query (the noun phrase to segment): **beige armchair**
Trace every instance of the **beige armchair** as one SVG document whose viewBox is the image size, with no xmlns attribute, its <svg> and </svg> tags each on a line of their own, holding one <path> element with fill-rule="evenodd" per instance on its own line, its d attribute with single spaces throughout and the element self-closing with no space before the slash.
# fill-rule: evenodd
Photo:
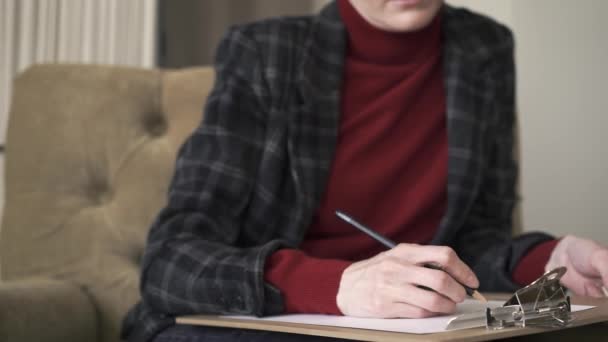
<svg viewBox="0 0 608 342">
<path fill-rule="evenodd" d="M 75 65 L 40 65 L 31 68 L 16 79 L 10 115 L 6 151 L 6 201 L 0 236 L 0 341 L 71 341 L 117 341 L 122 317 L 138 299 L 138 267 L 149 225 L 163 204 L 177 149 L 201 119 L 203 102 L 213 82 L 213 72 L 209 67 L 175 71 L 146 70 L 116 67 Z"/>
</svg>

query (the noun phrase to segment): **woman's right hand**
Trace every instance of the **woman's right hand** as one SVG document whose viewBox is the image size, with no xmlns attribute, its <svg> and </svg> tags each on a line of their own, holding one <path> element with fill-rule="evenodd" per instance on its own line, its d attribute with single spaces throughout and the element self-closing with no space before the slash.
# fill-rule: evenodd
<svg viewBox="0 0 608 342">
<path fill-rule="evenodd" d="M 362 317 L 391 318 L 420 318 L 455 312 L 456 303 L 462 302 L 466 295 L 465 289 L 459 282 L 473 288 L 479 287 L 479 281 L 473 272 L 457 255 L 452 248 L 441 246 L 425 246 L 413 244 L 399 244 L 397 247 L 368 259 L 357 262 L 346 268 L 342 275 L 336 300 L 338 307 L 344 315 Z M 443 270 L 438 270 L 424 267 L 425 263 L 439 266 Z M 432 289 L 431 291 L 420 288 L 421 286 Z"/>
</svg>

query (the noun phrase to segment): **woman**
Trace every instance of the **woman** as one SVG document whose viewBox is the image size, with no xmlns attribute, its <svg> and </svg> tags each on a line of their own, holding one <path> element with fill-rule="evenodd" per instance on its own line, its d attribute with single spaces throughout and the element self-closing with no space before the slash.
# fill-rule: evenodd
<svg viewBox="0 0 608 342">
<path fill-rule="evenodd" d="M 511 217 L 515 199 L 516 165 L 513 160 L 514 94 L 513 37 L 508 29 L 487 18 L 445 5 L 441 0 L 339 0 L 328 5 L 318 16 L 269 20 L 233 28 L 219 46 L 216 63 L 217 79 L 205 109 L 204 121 L 181 148 L 167 204 L 151 228 L 142 271 L 142 300 L 127 317 L 124 334 L 132 341 L 154 341 L 261 340 L 309 340 L 313 337 L 238 330 L 174 326 L 173 316 L 200 313 L 265 315 L 289 312 L 325 313 L 369 317 L 424 317 L 453 312 L 466 295 L 462 285 L 493 291 L 512 291 L 541 275 L 545 267 L 566 265 L 571 269 L 562 281 L 577 293 L 598 296 L 608 281 L 608 250 L 593 242 L 573 237 L 557 240 L 538 232 L 511 238 Z M 390 251 L 334 216 L 335 210 L 343 210 L 401 244 Z M 429 263 L 439 264 L 444 271 L 422 267 Z"/>
</svg>

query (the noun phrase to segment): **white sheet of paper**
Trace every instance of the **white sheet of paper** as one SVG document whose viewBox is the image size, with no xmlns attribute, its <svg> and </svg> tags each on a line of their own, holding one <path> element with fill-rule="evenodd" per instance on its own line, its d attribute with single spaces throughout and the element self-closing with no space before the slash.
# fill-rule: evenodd
<svg viewBox="0 0 608 342">
<path fill-rule="evenodd" d="M 461 314 L 477 312 L 484 310 L 487 306 L 492 307 L 502 306 L 503 302 L 497 301 L 490 301 L 488 305 L 472 299 L 468 299 L 458 305 L 456 314 L 443 316 L 420 319 L 385 319 L 363 318 L 330 315 L 308 314 L 296 314 L 273 316 L 258 318 L 250 316 L 221 316 L 227 318 L 281 322 L 353 328 L 409 333 L 421 334 L 443 332 L 451 319 Z M 573 312 L 593 308 L 589 306 L 572 305 L 571 309 Z"/>
</svg>

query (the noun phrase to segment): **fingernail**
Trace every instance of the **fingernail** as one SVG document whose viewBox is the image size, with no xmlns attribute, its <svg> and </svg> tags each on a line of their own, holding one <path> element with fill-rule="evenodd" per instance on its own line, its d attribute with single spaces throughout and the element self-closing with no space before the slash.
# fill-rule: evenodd
<svg viewBox="0 0 608 342">
<path fill-rule="evenodd" d="M 604 286 L 601 287 L 602 291 L 603 292 L 605 297 L 608 297 L 608 289 Z"/>
<path fill-rule="evenodd" d="M 475 288 L 479 287 L 479 281 L 475 275 L 471 275 L 470 277 L 469 275 L 468 282 L 473 285 L 474 285 Z"/>
</svg>

